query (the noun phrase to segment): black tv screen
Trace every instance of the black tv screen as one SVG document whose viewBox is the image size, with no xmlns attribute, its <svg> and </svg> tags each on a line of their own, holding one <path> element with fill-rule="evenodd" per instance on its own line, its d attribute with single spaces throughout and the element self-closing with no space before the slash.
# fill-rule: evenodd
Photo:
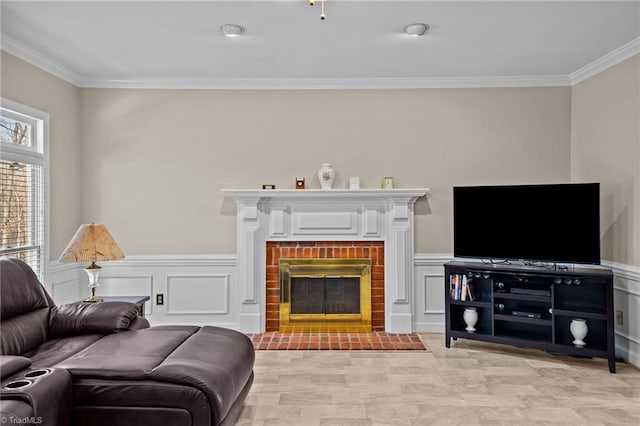
<svg viewBox="0 0 640 426">
<path fill-rule="evenodd" d="M 496 260 L 517 260 L 539 262 L 600 264 L 600 232 L 599 183 L 564 184 L 453 187 L 454 230 L 454 256 Z"/>
</svg>

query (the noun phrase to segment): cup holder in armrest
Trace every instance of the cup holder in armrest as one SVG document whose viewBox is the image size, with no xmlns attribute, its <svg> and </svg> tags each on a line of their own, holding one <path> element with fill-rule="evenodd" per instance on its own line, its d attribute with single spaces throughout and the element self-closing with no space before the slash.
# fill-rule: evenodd
<svg viewBox="0 0 640 426">
<path fill-rule="evenodd" d="M 3 388 L 7 390 L 16 390 L 25 388 L 31 385 L 33 381 L 29 380 L 15 380 L 17 381 L 12 381 L 4 385 Z"/>
<path fill-rule="evenodd" d="M 45 369 L 40 369 L 32 370 L 24 374 L 24 378 L 29 379 L 37 378 L 45 376 L 51 373 L 52 370 L 48 368 L 43 368 Z"/>
</svg>

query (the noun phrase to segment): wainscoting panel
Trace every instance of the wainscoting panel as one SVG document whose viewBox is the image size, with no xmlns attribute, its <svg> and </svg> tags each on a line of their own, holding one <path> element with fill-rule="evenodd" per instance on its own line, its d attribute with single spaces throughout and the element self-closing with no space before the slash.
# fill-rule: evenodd
<svg viewBox="0 0 640 426">
<path fill-rule="evenodd" d="M 612 269 L 614 273 L 614 310 L 622 312 L 623 325 L 616 324 L 615 328 L 616 334 L 616 354 L 636 366 L 640 366 L 640 268 L 609 262 L 603 262 L 604 265 Z"/>
<path fill-rule="evenodd" d="M 444 269 L 443 264 L 453 259 L 446 255 L 434 255 L 416 254 L 414 261 L 414 265 L 415 301 L 413 309 L 414 313 L 414 329 L 418 332 L 431 332 L 444 333 L 445 328 L 444 287 Z"/>
<path fill-rule="evenodd" d="M 51 262 L 46 279 L 44 284 L 46 289 L 57 304 L 65 304 L 75 302 L 81 299 L 89 296 L 88 281 L 88 277 L 82 268 L 76 264 L 65 264 L 57 262 Z M 86 279 L 84 283 L 84 288 L 81 286 L 82 273 Z"/>
<path fill-rule="evenodd" d="M 234 284 L 236 280 L 236 256 L 218 255 L 155 255 L 151 256 L 128 256 L 122 260 L 103 263 L 99 291 L 103 295 L 148 295 L 152 298 L 145 307 L 147 319 L 154 325 L 177 324 L 212 325 L 237 329 L 240 304 L 238 290 Z M 158 294 L 163 296 L 163 305 L 156 304 Z"/>
<path fill-rule="evenodd" d="M 152 296 L 154 292 L 153 279 L 153 275 L 107 275 L 104 270 L 99 277 L 99 286 L 96 292 L 97 295 L 102 296 Z M 153 304 L 149 301 L 145 303 L 145 315 L 153 315 Z"/>
<path fill-rule="evenodd" d="M 217 275 L 175 275 L 167 276 L 167 306 L 166 315 L 191 314 L 229 314 L 229 308 L 228 300 L 229 296 L 229 288 L 230 274 L 221 274 Z"/>
<path fill-rule="evenodd" d="M 426 274 L 423 276 L 424 294 L 425 298 L 424 303 L 425 309 L 423 313 L 426 314 L 444 314 L 445 312 L 444 299 L 441 291 L 437 289 L 439 285 L 443 284 L 443 274 Z"/>
</svg>

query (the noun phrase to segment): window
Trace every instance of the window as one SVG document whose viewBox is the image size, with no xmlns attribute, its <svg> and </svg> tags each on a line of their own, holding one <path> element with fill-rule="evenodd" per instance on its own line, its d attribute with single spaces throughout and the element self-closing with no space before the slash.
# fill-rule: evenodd
<svg viewBox="0 0 640 426">
<path fill-rule="evenodd" d="M 0 114 L 0 257 L 17 257 L 28 263 L 36 273 L 43 282 L 48 258 L 48 202 L 47 184 L 48 178 L 48 155 L 47 144 L 48 114 L 5 99 L 1 99 Z"/>
</svg>

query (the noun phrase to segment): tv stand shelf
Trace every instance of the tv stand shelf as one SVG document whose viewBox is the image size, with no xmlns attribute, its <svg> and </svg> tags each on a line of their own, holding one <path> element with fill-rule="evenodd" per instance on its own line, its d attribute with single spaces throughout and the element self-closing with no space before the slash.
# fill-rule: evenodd
<svg viewBox="0 0 640 426">
<path fill-rule="evenodd" d="M 613 304 L 613 275 L 609 269 L 597 267 L 576 267 L 561 269 L 526 266 L 490 264 L 475 262 L 454 261 L 445 264 L 445 281 L 446 347 L 450 348 L 451 340 L 461 338 L 540 349 L 553 353 L 608 359 L 609 372 L 615 373 L 614 311 Z M 584 345 L 572 334 L 571 328 L 579 326 L 574 319 L 586 320 L 587 334 L 583 339 Z"/>
</svg>

